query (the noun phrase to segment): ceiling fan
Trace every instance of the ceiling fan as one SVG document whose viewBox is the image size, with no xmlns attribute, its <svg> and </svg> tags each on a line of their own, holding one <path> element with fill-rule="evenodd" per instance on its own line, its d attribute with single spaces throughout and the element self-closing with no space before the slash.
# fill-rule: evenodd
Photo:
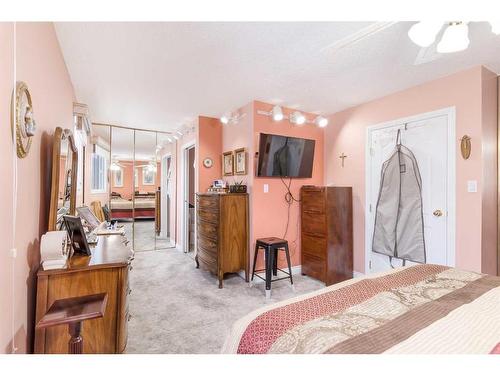
<svg viewBox="0 0 500 375">
<path fill-rule="evenodd" d="M 411 40 L 421 48 L 413 65 L 418 65 L 432 61 L 437 59 L 448 53 L 458 52 L 467 49 L 470 43 L 469 36 L 469 23 L 462 21 L 445 22 L 441 21 L 421 21 L 411 26 L 407 34 Z M 500 22 L 490 22 L 492 32 L 497 35 L 500 35 Z"/>
</svg>

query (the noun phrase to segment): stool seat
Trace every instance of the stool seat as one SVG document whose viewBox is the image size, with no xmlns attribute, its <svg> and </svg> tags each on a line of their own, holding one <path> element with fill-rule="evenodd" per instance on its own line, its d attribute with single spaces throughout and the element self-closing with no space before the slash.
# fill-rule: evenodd
<svg viewBox="0 0 500 375">
<path fill-rule="evenodd" d="M 271 282 L 277 281 L 285 279 L 289 279 L 293 290 L 293 281 L 291 267 L 291 263 L 288 245 L 288 241 L 287 240 L 275 237 L 268 237 L 266 238 L 260 238 L 256 240 L 255 253 L 251 281 L 256 276 L 264 280 L 266 285 L 266 298 L 270 298 L 271 288 Z M 278 250 L 284 250 L 288 267 L 288 272 L 278 268 L 277 266 L 278 254 Z M 264 249 L 265 261 L 265 269 L 256 271 L 255 268 L 259 249 Z M 272 275 L 277 276 L 277 271 L 279 270 L 287 275 L 287 277 L 272 280 Z M 260 271 L 265 271 L 265 279 L 259 275 L 255 275 L 255 273 Z"/>
<path fill-rule="evenodd" d="M 287 241 L 287 240 L 275 237 L 269 237 L 265 238 L 261 238 L 256 240 L 259 245 L 268 246 L 284 246 L 289 243 Z"/>
</svg>

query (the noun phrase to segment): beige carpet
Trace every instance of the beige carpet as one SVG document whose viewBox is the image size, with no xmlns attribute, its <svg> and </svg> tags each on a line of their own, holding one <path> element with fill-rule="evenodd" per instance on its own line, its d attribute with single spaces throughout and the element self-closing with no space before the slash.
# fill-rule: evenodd
<svg viewBox="0 0 500 375">
<path fill-rule="evenodd" d="M 175 249 L 164 250 L 136 253 L 130 278 L 132 292 L 129 309 L 132 316 L 129 326 L 127 353 L 219 353 L 232 324 L 245 314 L 261 306 L 324 287 L 320 282 L 305 276 L 298 275 L 294 276 L 295 292 L 293 292 L 288 281 L 284 280 L 273 283 L 271 300 L 265 300 L 264 283 L 256 283 L 251 287 L 235 274 L 225 278 L 224 289 L 218 289 L 215 276 L 205 271 L 196 268 L 192 257 Z"/>
</svg>

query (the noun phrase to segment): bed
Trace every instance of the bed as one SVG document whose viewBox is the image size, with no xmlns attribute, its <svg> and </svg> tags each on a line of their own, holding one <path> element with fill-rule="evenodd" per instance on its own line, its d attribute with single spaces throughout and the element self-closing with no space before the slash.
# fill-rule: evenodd
<svg viewBox="0 0 500 375">
<path fill-rule="evenodd" d="M 110 203 L 112 218 L 115 219 L 121 219 L 125 218 L 129 219 L 134 218 L 155 218 L 155 204 L 156 200 L 154 194 L 153 196 L 141 197 L 135 197 L 135 204 L 132 200 L 128 200 L 118 196 L 112 196 Z M 135 211 L 132 210 L 135 206 Z"/>
<path fill-rule="evenodd" d="M 297 354 L 301 353 L 370 354 L 384 353 L 429 354 L 500 353 L 500 277 L 486 275 L 438 265 L 417 265 L 395 269 L 386 273 L 353 279 L 307 294 L 264 307 L 249 314 L 235 323 L 222 349 L 222 353 L 256 354 L 275 353 Z"/>
</svg>

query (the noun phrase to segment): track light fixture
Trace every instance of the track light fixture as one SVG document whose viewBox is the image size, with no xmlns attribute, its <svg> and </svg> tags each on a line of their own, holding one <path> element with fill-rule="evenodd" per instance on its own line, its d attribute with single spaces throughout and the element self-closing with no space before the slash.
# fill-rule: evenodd
<svg viewBox="0 0 500 375">
<path fill-rule="evenodd" d="M 308 120 L 304 114 L 299 111 L 295 111 L 288 116 L 284 115 L 282 107 L 275 105 L 270 112 L 265 111 L 261 110 L 257 110 L 257 114 L 268 116 L 272 118 L 272 120 L 276 122 L 281 121 L 284 119 L 288 119 L 291 123 L 297 126 L 302 126 L 306 124 L 315 124 L 322 129 L 328 125 L 328 119 L 320 115 L 316 116 L 315 121 Z"/>
<path fill-rule="evenodd" d="M 271 114 L 273 121 L 277 121 L 275 122 L 281 121 L 284 119 L 284 115 L 281 107 L 277 105 L 276 106 L 275 105 L 271 111 Z"/>
<path fill-rule="evenodd" d="M 314 121 L 314 122 L 318 127 L 323 128 L 327 126 L 328 124 L 328 119 L 322 116 L 317 116 Z"/>
<path fill-rule="evenodd" d="M 306 120 L 305 115 L 298 111 L 294 111 L 290 116 L 290 122 L 295 125 L 300 126 L 304 125 L 306 122 Z"/>
<path fill-rule="evenodd" d="M 226 113 L 220 117 L 220 122 L 225 125 L 229 124 L 231 117 L 231 113 Z"/>
<path fill-rule="evenodd" d="M 237 113 L 226 112 L 225 114 L 220 117 L 220 121 L 223 125 L 234 124 L 238 123 L 241 118 L 245 117 L 246 114 L 244 113 L 241 114 Z"/>
</svg>

